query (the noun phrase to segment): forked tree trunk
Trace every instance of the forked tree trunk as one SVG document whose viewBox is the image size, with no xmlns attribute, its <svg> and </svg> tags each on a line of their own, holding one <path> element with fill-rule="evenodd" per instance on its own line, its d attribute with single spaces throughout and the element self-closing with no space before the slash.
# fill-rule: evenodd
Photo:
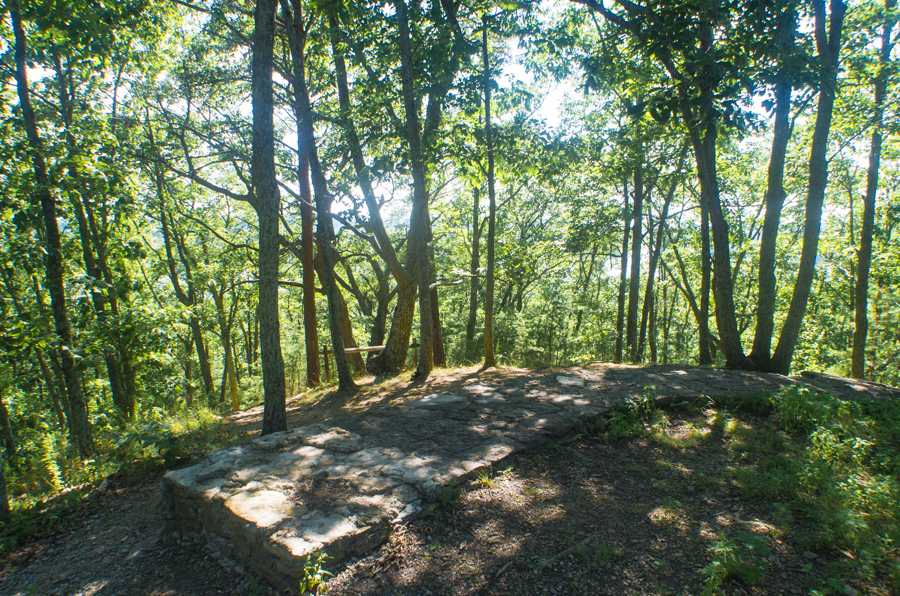
<svg viewBox="0 0 900 596">
<path fill-rule="evenodd" d="M 788 312 L 772 360 L 772 372 L 788 374 L 805 313 L 815 271 L 823 203 L 828 173 L 827 149 L 836 92 L 838 63 L 842 29 L 846 6 L 842 0 L 830 0 L 830 19 L 826 18 L 824 0 L 815 0 L 813 4 L 815 16 L 816 43 L 822 75 L 816 118 L 809 160 L 809 179 L 801 258 Z M 830 21 L 826 33 L 826 20 Z"/>
<path fill-rule="evenodd" d="M 329 17 L 330 37 L 335 68 L 342 122 L 356 175 L 370 218 L 375 239 L 388 268 L 399 287 L 407 290 L 398 292 L 397 305 L 385 349 L 379 354 L 370 358 L 367 364 L 368 370 L 376 375 L 397 372 L 405 366 L 412 326 L 416 292 L 408 287 L 415 284 L 407 257 L 407 266 L 401 264 L 395 248 L 386 230 L 374 191 L 369 167 L 366 163 L 361 142 L 352 115 L 347 70 L 340 42 L 339 20 L 333 10 Z"/>
<path fill-rule="evenodd" d="M 418 288 L 418 300 L 421 342 L 420 353 L 415 378 L 423 382 L 429 375 L 433 367 L 433 336 L 430 292 L 431 274 L 431 263 L 426 251 L 431 239 L 431 225 L 429 213 L 429 198 L 425 160 L 422 150 L 422 136 L 415 90 L 414 67 L 412 61 L 412 50 L 409 26 L 408 10 L 404 0 L 393 0 L 396 9 L 399 35 L 400 73 L 404 110 L 406 115 L 407 137 L 413 185 L 412 194 L 412 208 L 407 255 L 413 258 L 410 268 Z"/>
</svg>

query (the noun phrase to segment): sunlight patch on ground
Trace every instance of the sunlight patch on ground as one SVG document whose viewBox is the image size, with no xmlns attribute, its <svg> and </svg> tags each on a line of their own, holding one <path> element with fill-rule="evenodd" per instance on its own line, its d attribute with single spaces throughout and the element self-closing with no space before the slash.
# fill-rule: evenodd
<svg viewBox="0 0 900 596">
<path fill-rule="evenodd" d="M 661 444 L 670 447 L 683 449 L 696 447 L 708 439 L 712 432 L 710 428 L 699 428 L 691 423 L 665 428 L 655 428 L 653 434 L 655 439 Z"/>
</svg>

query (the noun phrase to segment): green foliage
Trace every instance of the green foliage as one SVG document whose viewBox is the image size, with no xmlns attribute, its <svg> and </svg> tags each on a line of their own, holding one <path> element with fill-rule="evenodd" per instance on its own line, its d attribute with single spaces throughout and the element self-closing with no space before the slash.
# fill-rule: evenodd
<svg viewBox="0 0 900 596">
<path fill-rule="evenodd" d="M 742 531 L 738 536 L 736 540 L 726 539 L 722 536 L 707 549 L 712 559 L 709 564 L 698 571 L 704 578 L 703 596 L 714 596 L 722 593 L 722 588 L 725 581 L 730 578 L 734 578 L 751 585 L 760 581 L 766 569 L 766 565 L 763 559 L 772 553 L 763 538 Z"/>
<path fill-rule="evenodd" d="M 78 458 L 63 432 L 42 426 L 39 435 L 33 438 L 25 432 L 18 454 L 13 458 L 3 458 L 8 467 L 7 478 L 10 492 L 18 496 L 12 503 L 13 522 L 0 531 L 0 553 L 13 549 L 27 541 L 33 534 L 50 530 L 71 511 L 107 476 L 117 473 L 118 481 L 137 482 L 149 472 L 174 465 L 183 459 L 225 445 L 234 439 L 227 434 L 220 418 L 209 410 L 151 408 L 140 412 L 135 420 L 123 426 L 112 423 L 103 415 L 95 417 L 94 427 L 99 451 L 94 459 L 83 461 Z"/>
<path fill-rule="evenodd" d="M 858 554 L 854 565 L 863 576 L 880 570 L 900 581 L 900 567 L 894 554 L 900 538 L 900 405 L 889 401 L 882 402 L 845 400 L 806 388 L 790 387 L 770 398 L 773 404 L 772 425 L 769 429 L 750 429 L 733 422 L 724 425 L 730 437 L 729 456 L 733 462 L 757 463 L 737 466 L 730 472 L 748 496 L 790 502 L 793 509 L 812 521 L 811 542 L 825 548 L 842 548 Z"/>
<path fill-rule="evenodd" d="M 460 496 L 464 493 L 464 489 L 454 482 L 450 482 L 438 496 L 436 505 L 431 514 L 437 521 L 454 511 L 460 507 L 458 500 Z"/>
<path fill-rule="evenodd" d="M 650 420 L 658 411 L 655 388 L 647 385 L 639 396 L 627 398 L 623 404 L 617 405 L 607 417 L 598 423 L 598 430 L 604 430 L 610 439 L 616 439 L 630 437 L 642 432 L 644 423 Z"/>
<path fill-rule="evenodd" d="M 331 558 L 325 553 L 320 551 L 308 555 L 304 561 L 302 573 L 303 577 L 299 581 L 299 594 L 305 594 L 309 593 L 316 594 L 327 592 L 327 577 L 333 577 L 333 573 L 322 568 Z"/>
</svg>

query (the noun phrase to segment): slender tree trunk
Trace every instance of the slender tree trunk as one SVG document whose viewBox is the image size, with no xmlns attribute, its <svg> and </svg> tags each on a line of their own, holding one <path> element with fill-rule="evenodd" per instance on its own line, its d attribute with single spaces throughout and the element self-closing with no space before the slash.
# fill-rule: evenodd
<svg viewBox="0 0 900 596">
<path fill-rule="evenodd" d="M 208 352 L 206 348 L 202 330 L 199 319 L 195 315 L 191 315 L 189 322 L 194 346 L 197 356 L 202 379 L 204 384 L 204 392 L 208 402 L 213 399 L 214 389 Z"/>
<path fill-rule="evenodd" d="M 475 354 L 476 348 L 474 344 L 474 334 L 476 323 L 480 280 L 478 273 L 480 266 L 480 242 L 481 228 L 479 223 L 480 205 L 480 190 L 476 186 L 473 190 L 472 231 L 472 242 L 470 268 L 469 310 L 466 328 L 465 345 L 465 355 L 468 360 L 478 360 Z"/>
<path fill-rule="evenodd" d="M 655 355 L 655 315 L 654 282 L 656 277 L 657 267 L 663 244 L 664 233 L 669 207 L 674 196 L 678 181 L 676 177 L 672 182 L 664 200 L 664 204 L 657 225 L 655 245 L 651 247 L 647 281 L 641 319 L 639 344 L 638 349 L 638 361 L 643 359 L 648 318 L 651 322 L 651 351 Z M 684 152 L 680 160 L 678 170 L 682 167 Z M 651 360 L 655 361 L 657 356 L 653 355 Z M 652 235 L 652 230 L 648 233 Z"/>
<path fill-rule="evenodd" d="M 185 376 L 185 398 L 187 406 L 191 408 L 194 402 L 194 393 L 195 387 L 193 381 L 193 369 L 191 355 L 193 341 L 189 338 L 179 335 L 179 339 L 182 340 L 184 352 L 181 360 Z"/>
<path fill-rule="evenodd" d="M 784 189 L 784 173 L 787 147 L 791 136 L 790 114 L 792 87 L 784 72 L 775 86 L 775 118 L 773 130 L 773 141 L 768 171 L 764 221 L 760 246 L 760 260 L 758 274 L 757 319 L 753 345 L 749 358 L 757 369 L 767 369 L 770 363 L 776 301 L 776 284 L 775 265 L 778 229 L 786 193 Z M 786 57 L 791 53 L 796 27 L 796 13 L 792 10 L 779 30 L 779 46 L 782 55 Z"/>
<path fill-rule="evenodd" d="M 37 193 L 45 226 L 46 252 L 45 260 L 46 270 L 46 284 L 49 292 L 56 333 L 61 344 L 60 353 L 64 380 L 72 413 L 71 426 L 81 457 L 90 457 L 94 451 L 92 429 L 88 414 L 88 407 L 81 384 L 81 376 L 76 364 L 68 315 L 63 274 L 64 267 L 62 259 L 61 242 L 57 219 L 56 203 L 45 163 L 43 142 L 38 131 L 34 112 L 30 100 L 26 64 L 27 42 L 16 0 L 8 0 L 7 5 L 11 17 L 14 34 L 15 75 L 19 99 L 29 144 L 29 151 L 37 184 Z"/>
<path fill-rule="evenodd" d="M 157 162 L 154 167 L 155 182 L 166 261 L 167 271 L 177 299 L 185 306 L 191 310 L 189 323 L 197 355 L 206 398 L 209 403 L 213 400 L 214 386 L 208 356 L 205 345 L 199 319 L 196 313 L 198 302 L 193 280 L 191 261 L 185 242 L 178 235 L 176 230 L 170 229 L 169 222 L 170 216 L 165 205 L 165 183 L 162 171 Z M 187 283 L 187 291 L 182 287 L 176 266 L 174 254 L 172 247 L 173 239 L 178 250 L 180 260 L 184 269 Z M 155 147 L 155 141 L 148 117 L 148 131 L 151 145 Z"/>
<path fill-rule="evenodd" d="M 710 348 L 709 319 L 709 313 L 711 278 L 710 242 L 709 225 L 709 213 L 706 207 L 701 204 L 701 293 L 698 325 L 699 345 L 699 365 L 713 365 L 713 359 Z"/>
<path fill-rule="evenodd" d="M 632 240 L 628 304 L 626 323 L 626 346 L 628 353 L 628 359 L 633 362 L 637 360 L 637 319 L 641 270 L 641 258 L 643 235 L 642 227 L 643 219 L 643 196 L 644 192 L 643 179 L 643 144 L 641 140 L 634 172 Z"/>
<path fill-rule="evenodd" d="M 429 213 L 429 198 L 425 160 L 422 150 L 422 135 L 415 92 L 414 67 L 412 61 L 412 51 L 409 28 L 408 10 L 404 0 L 393 0 L 397 13 L 401 67 L 400 74 L 407 129 L 407 134 L 413 183 L 412 210 L 407 254 L 413 258 L 411 270 L 418 286 L 418 300 L 421 342 L 420 353 L 415 378 L 423 382 L 429 375 L 433 366 L 433 335 L 430 290 L 431 276 L 431 262 L 427 255 L 427 248 L 431 240 L 431 225 Z"/>
<path fill-rule="evenodd" d="M 826 18 L 824 0 L 814 0 L 816 35 L 821 77 L 818 105 L 809 162 L 809 178 L 803 241 L 797 277 L 788 312 L 772 360 L 772 372 L 788 374 L 805 312 L 815 271 L 823 203 L 828 173 L 827 150 L 837 84 L 837 72 L 842 29 L 846 6 L 842 0 L 830 0 L 830 20 Z M 826 34 L 826 20 L 830 21 Z"/>
<path fill-rule="evenodd" d="M 650 354 L 651 364 L 657 364 L 658 360 L 658 336 L 659 302 L 658 298 L 659 290 L 657 287 L 652 294 L 653 302 L 653 307 L 650 312 L 649 324 L 649 328 L 648 332 L 649 336 Z M 660 269 L 658 272 L 660 284 L 662 281 L 662 273 Z M 665 311 L 666 302 L 663 302 L 663 314 Z"/>
<path fill-rule="evenodd" d="M 8 410 L 2 394 L 2 390 L 0 390 L 0 437 L 5 445 L 6 452 L 8 457 L 14 456 L 17 452 L 17 448 L 10 421 Z"/>
<path fill-rule="evenodd" d="M 278 288 L 280 239 L 279 234 L 280 197 L 275 168 L 274 110 L 272 77 L 274 41 L 276 24 L 275 19 L 277 0 L 258 0 L 254 15 L 254 38 L 251 76 L 253 124 L 251 178 L 254 192 L 253 201 L 259 220 L 259 292 L 258 315 L 260 323 L 260 343 L 264 400 L 262 435 L 287 430 L 285 402 L 286 392 L 283 357 L 281 352 Z"/>
<path fill-rule="evenodd" d="M 34 351 L 41 373 L 42 381 L 50 397 L 51 405 L 57 418 L 61 430 L 69 429 L 69 437 L 74 443 L 74 438 L 71 434 L 70 427 L 67 423 L 68 415 L 68 405 L 63 409 L 57 388 L 58 384 L 46 360 L 44 352 L 41 348 L 35 347 Z M 18 292 L 11 271 L 7 269 L 2 271 L 4 282 L 15 310 L 19 317 L 24 319 L 27 315 L 24 306 L 19 299 Z M 43 313 L 44 309 L 39 295 L 40 287 L 35 287 L 36 305 L 39 313 Z"/>
<path fill-rule="evenodd" d="M 9 502 L 5 473 L 5 465 L 2 453 L 0 453 L 0 522 L 5 524 L 11 522 L 11 512 Z"/>
<path fill-rule="evenodd" d="M 235 370 L 231 338 L 231 330 L 233 322 L 233 316 L 230 321 L 225 311 L 224 298 L 225 287 L 216 288 L 211 286 L 210 291 L 213 296 L 216 307 L 220 333 L 220 338 L 223 348 L 223 369 L 226 383 L 228 385 L 231 409 L 237 411 L 240 407 L 240 402 L 238 386 Z"/>
<path fill-rule="evenodd" d="M 625 311 L 628 271 L 628 246 L 631 227 L 631 220 L 632 212 L 629 208 L 628 183 L 624 178 L 623 183 L 624 207 L 624 216 L 623 237 L 620 256 L 620 278 L 618 292 L 616 327 L 616 348 L 615 362 L 619 363 L 623 361 Z"/>
<path fill-rule="evenodd" d="M 127 390 L 118 353 L 115 346 L 122 344 L 115 320 L 110 322 L 106 296 L 98 284 L 89 289 L 100 333 L 107 340 L 101 348 L 106 366 L 113 401 L 122 416 L 129 420 L 134 414 L 134 397 Z M 77 184 L 82 181 L 81 171 L 76 165 L 79 161 L 76 141 L 72 128 L 73 111 L 68 91 L 66 76 L 58 52 L 54 51 L 53 55 L 56 72 L 57 90 L 68 152 L 68 170 L 70 179 Z M 87 203 L 87 197 L 82 193 L 74 193 L 70 198 L 78 226 L 86 275 L 96 281 L 105 280 L 101 268 L 97 262 L 92 242 L 97 237 L 91 233 L 82 202 Z"/>
<path fill-rule="evenodd" d="M 309 149 L 304 137 L 304 127 L 297 125 L 298 143 L 298 168 L 297 173 L 301 198 L 301 252 L 303 296 L 303 314 L 306 357 L 306 385 L 311 388 L 320 386 L 320 364 L 315 291 L 314 220 L 314 207 L 309 175 Z M 299 101 L 295 100 L 296 119 L 301 120 Z M 297 25 L 296 20 L 293 25 L 296 31 Z"/>
<path fill-rule="evenodd" d="M 57 418 L 60 430 L 68 428 L 65 414 L 61 405 L 61 401 L 55 385 L 53 377 L 45 358 L 42 350 L 36 349 L 35 351 L 41 371 L 43 383 L 50 397 L 52 407 Z"/>
<path fill-rule="evenodd" d="M 493 322 L 493 309 L 495 282 L 495 227 L 496 209 L 493 137 L 491 121 L 491 102 L 492 80 L 489 64 L 488 25 L 488 14 L 482 16 L 482 45 L 484 80 L 485 146 L 488 163 L 487 181 L 489 201 L 487 252 L 486 293 L 484 311 L 484 364 L 485 368 L 497 366 L 494 351 Z"/>
<path fill-rule="evenodd" d="M 881 37 L 880 68 L 875 80 L 874 106 L 875 114 L 870 149 L 866 191 L 858 257 L 858 268 L 855 292 L 855 326 L 851 359 L 851 376 L 861 379 L 865 378 L 865 353 L 868 329 L 868 293 L 875 215 L 875 206 L 877 194 L 882 143 L 882 128 L 885 98 L 887 90 L 889 67 L 891 63 L 892 31 L 895 24 L 893 13 L 896 6 L 896 0 L 885 0 L 885 19 Z"/>
<path fill-rule="evenodd" d="M 327 182 L 321 167 L 315 142 L 312 107 L 306 82 L 305 61 L 305 37 L 303 31 L 302 7 L 299 0 L 293 0 L 293 27 L 289 28 L 289 38 L 293 63 L 294 88 L 296 107 L 302 129 L 302 141 L 306 144 L 316 208 L 318 245 L 322 256 L 322 268 L 320 277 L 327 297 L 329 328 L 340 390 L 353 389 L 355 385 L 344 348 L 341 321 L 340 292 L 335 279 L 335 268 L 337 260 L 334 229 L 331 214 L 332 197 L 328 191 Z"/>
</svg>

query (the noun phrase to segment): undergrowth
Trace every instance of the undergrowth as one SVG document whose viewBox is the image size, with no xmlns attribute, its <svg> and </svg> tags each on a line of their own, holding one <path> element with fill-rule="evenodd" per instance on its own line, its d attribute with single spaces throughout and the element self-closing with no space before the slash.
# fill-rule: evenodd
<svg viewBox="0 0 900 596">
<path fill-rule="evenodd" d="M 670 412 L 656 408 L 653 388 L 648 386 L 639 398 L 629 400 L 596 425 L 602 440 L 615 440 L 643 435 L 651 438 L 662 448 L 688 450 L 701 446 L 715 431 L 726 449 L 727 465 L 724 478 L 738 488 L 744 497 L 773 503 L 780 526 L 777 533 L 790 536 L 800 549 L 832 553 L 832 575 L 841 577 L 840 583 L 833 576 L 820 581 L 811 593 L 822 595 L 844 593 L 842 581 L 854 579 L 866 582 L 880 577 L 900 592 L 900 405 L 890 401 L 854 400 L 842 399 L 803 387 L 789 387 L 776 394 L 681 401 L 673 406 L 694 415 L 702 411 L 711 425 L 682 424 L 677 438 L 667 434 Z M 709 547 L 709 564 L 698 571 L 705 577 L 705 594 L 719 594 L 725 580 L 736 579 L 745 584 L 757 583 L 765 572 L 768 546 L 757 537 L 744 535 L 720 538 Z"/>
<path fill-rule="evenodd" d="M 85 460 L 80 458 L 64 432 L 44 426 L 35 426 L 33 440 L 22 440 L 20 449 L 14 458 L 4 458 L 9 492 L 11 496 L 11 521 L 0 528 L 0 555 L 15 549 L 28 541 L 33 535 L 51 530 L 75 511 L 84 498 L 106 478 L 114 475 L 117 483 L 136 483 L 148 473 L 174 466 L 193 455 L 223 446 L 232 441 L 220 416 L 204 408 L 183 408 L 167 412 L 161 408 L 155 407 L 138 412 L 134 421 L 125 424 L 109 420 L 102 414 L 95 419 L 93 425 L 96 453 L 94 458 Z"/>
</svg>

